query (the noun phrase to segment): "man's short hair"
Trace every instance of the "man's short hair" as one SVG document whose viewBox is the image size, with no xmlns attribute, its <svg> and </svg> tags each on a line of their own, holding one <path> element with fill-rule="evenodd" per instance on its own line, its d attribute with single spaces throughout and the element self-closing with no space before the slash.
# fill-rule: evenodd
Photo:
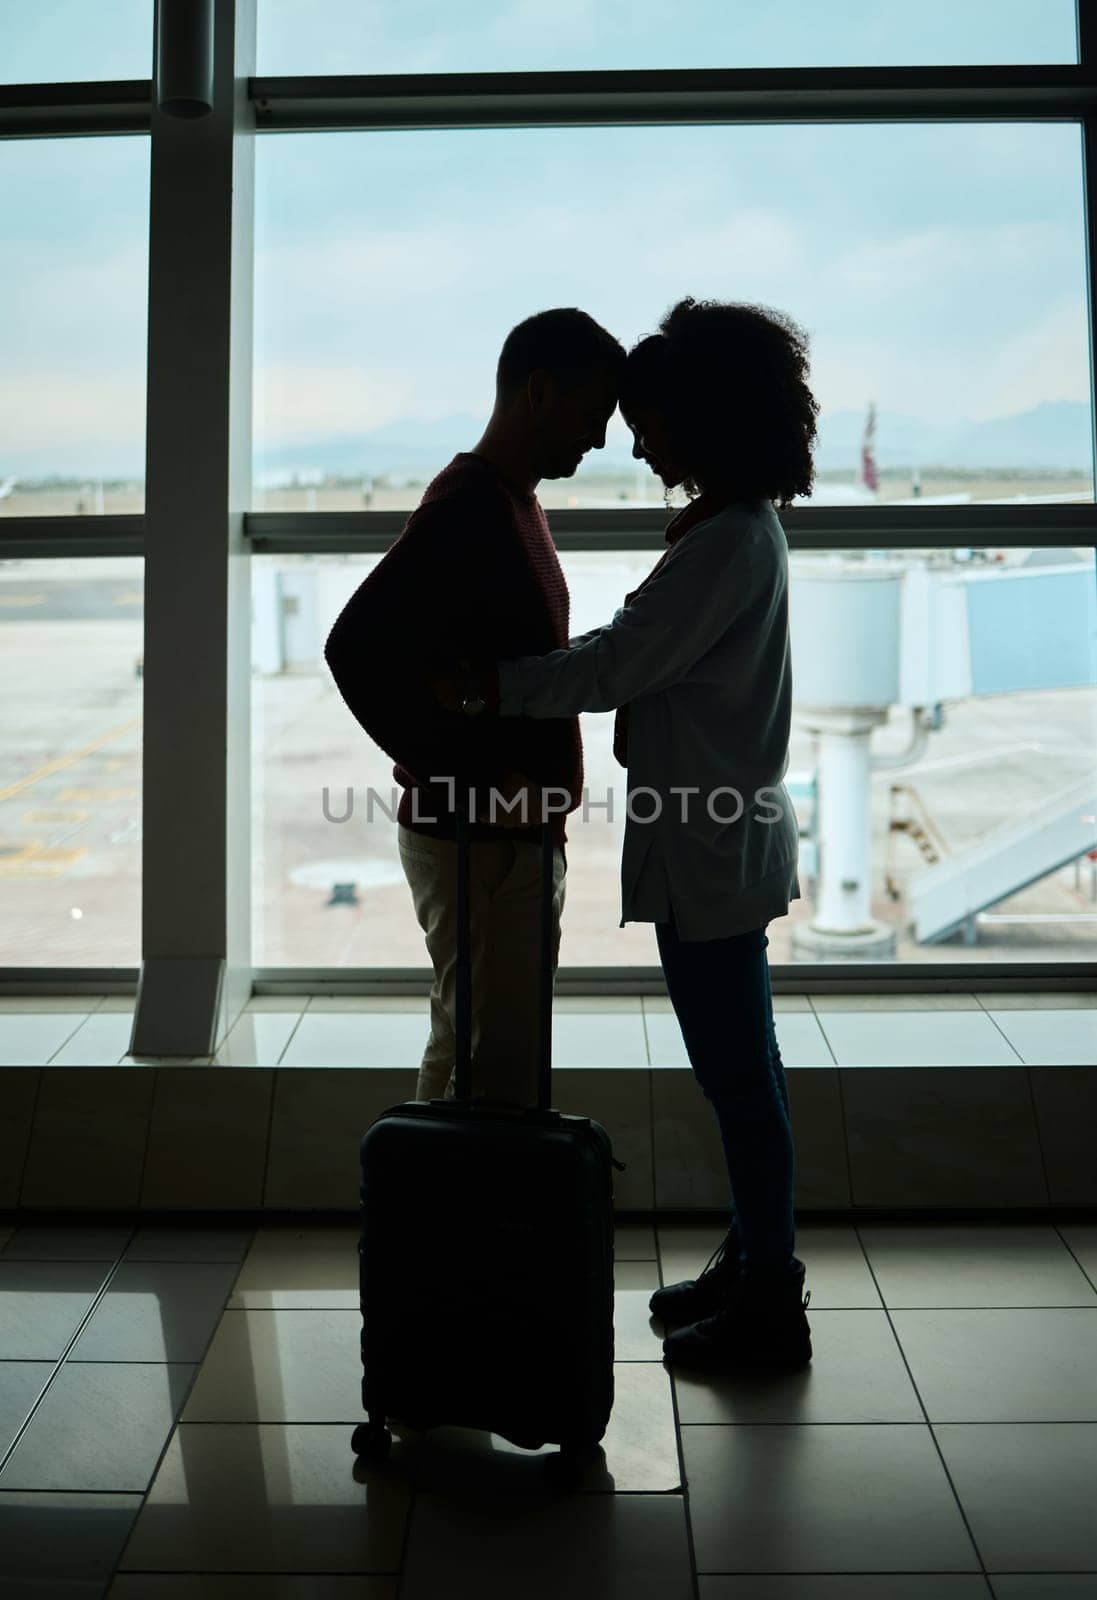
<svg viewBox="0 0 1097 1600">
<path fill-rule="evenodd" d="M 513 328 L 504 342 L 497 368 L 497 387 L 500 393 L 510 394 L 524 386 L 533 370 L 544 369 L 565 381 L 576 380 L 601 370 L 616 380 L 625 366 L 626 354 L 621 344 L 588 314 L 577 308 L 555 308 L 535 314 Z"/>
</svg>

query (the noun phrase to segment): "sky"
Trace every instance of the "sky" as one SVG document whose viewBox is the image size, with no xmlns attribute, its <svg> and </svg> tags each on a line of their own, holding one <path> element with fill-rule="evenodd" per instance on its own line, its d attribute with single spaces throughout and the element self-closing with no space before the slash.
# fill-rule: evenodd
<svg viewBox="0 0 1097 1600">
<path fill-rule="evenodd" d="M 1075 125 L 559 129 L 281 135 L 260 138 L 257 175 L 255 439 L 263 457 L 384 426 L 487 412 L 498 346 L 514 321 L 549 304 L 580 304 L 627 342 L 643 335 L 681 294 L 759 301 L 790 312 L 811 334 L 814 384 L 825 411 L 862 410 L 867 401 L 930 421 L 980 421 L 1056 400 L 1089 401 L 1080 133 Z M 1074 47 L 1072 0 L 828 0 L 678 0 L 673 35 L 656 0 L 433 0 L 260 0 L 259 72 L 356 71 L 1070 60 Z M 148 146 L 141 137 L 0 143 L 0 342 L 7 380 L 0 390 L 0 475 L 140 473 L 142 455 Z M 0 76 L 12 81 L 91 74 L 142 77 L 149 69 L 151 5 L 133 0 L 0 0 Z"/>
</svg>

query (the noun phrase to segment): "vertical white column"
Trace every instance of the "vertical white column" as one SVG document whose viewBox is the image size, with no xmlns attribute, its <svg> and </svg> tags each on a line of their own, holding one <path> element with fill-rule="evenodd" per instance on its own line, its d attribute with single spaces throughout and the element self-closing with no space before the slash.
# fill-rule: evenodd
<svg viewBox="0 0 1097 1600">
<path fill-rule="evenodd" d="M 841 729 L 824 727 L 818 730 L 819 765 L 818 770 L 820 861 L 819 897 L 814 926 L 819 931 L 841 934 L 868 932 L 873 926 L 870 909 L 870 786 L 872 721 L 847 716 Z"/>
<path fill-rule="evenodd" d="M 255 71 L 255 0 L 217 0 L 214 105 L 211 115 L 187 121 L 152 111 L 148 399 L 146 456 L 142 964 L 131 1052 L 144 1055 L 206 1055 L 214 1050 L 250 994 L 250 555 L 244 539 L 243 516 L 250 502 L 254 128 L 246 81 Z"/>
</svg>

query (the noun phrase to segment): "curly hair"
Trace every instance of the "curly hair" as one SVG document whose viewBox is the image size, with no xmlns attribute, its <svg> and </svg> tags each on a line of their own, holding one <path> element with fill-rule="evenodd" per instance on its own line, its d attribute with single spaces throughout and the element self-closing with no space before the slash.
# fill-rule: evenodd
<svg viewBox="0 0 1097 1600">
<path fill-rule="evenodd" d="M 804 330 L 782 313 L 756 305 L 696 300 L 686 296 L 661 321 L 658 333 L 640 341 L 628 354 L 620 396 L 621 413 L 649 407 L 663 415 L 676 460 L 688 470 L 684 486 L 691 495 L 715 486 L 740 499 L 768 499 L 785 508 L 795 497 L 809 495 L 814 479 L 813 450 L 818 404 L 808 384 L 808 339 Z"/>
</svg>

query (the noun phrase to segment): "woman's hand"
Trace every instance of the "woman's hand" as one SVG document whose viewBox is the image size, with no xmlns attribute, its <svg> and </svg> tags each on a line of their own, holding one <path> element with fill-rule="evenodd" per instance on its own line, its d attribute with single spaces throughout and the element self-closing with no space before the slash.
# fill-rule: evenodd
<svg viewBox="0 0 1097 1600">
<path fill-rule="evenodd" d="M 430 680 L 431 687 L 435 700 L 442 709 L 453 712 L 463 712 L 465 700 L 476 696 L 478 692 L 475 675 L 469 661 L 461 660 L 454 669 L 446 671 Z"/>
</svg>

